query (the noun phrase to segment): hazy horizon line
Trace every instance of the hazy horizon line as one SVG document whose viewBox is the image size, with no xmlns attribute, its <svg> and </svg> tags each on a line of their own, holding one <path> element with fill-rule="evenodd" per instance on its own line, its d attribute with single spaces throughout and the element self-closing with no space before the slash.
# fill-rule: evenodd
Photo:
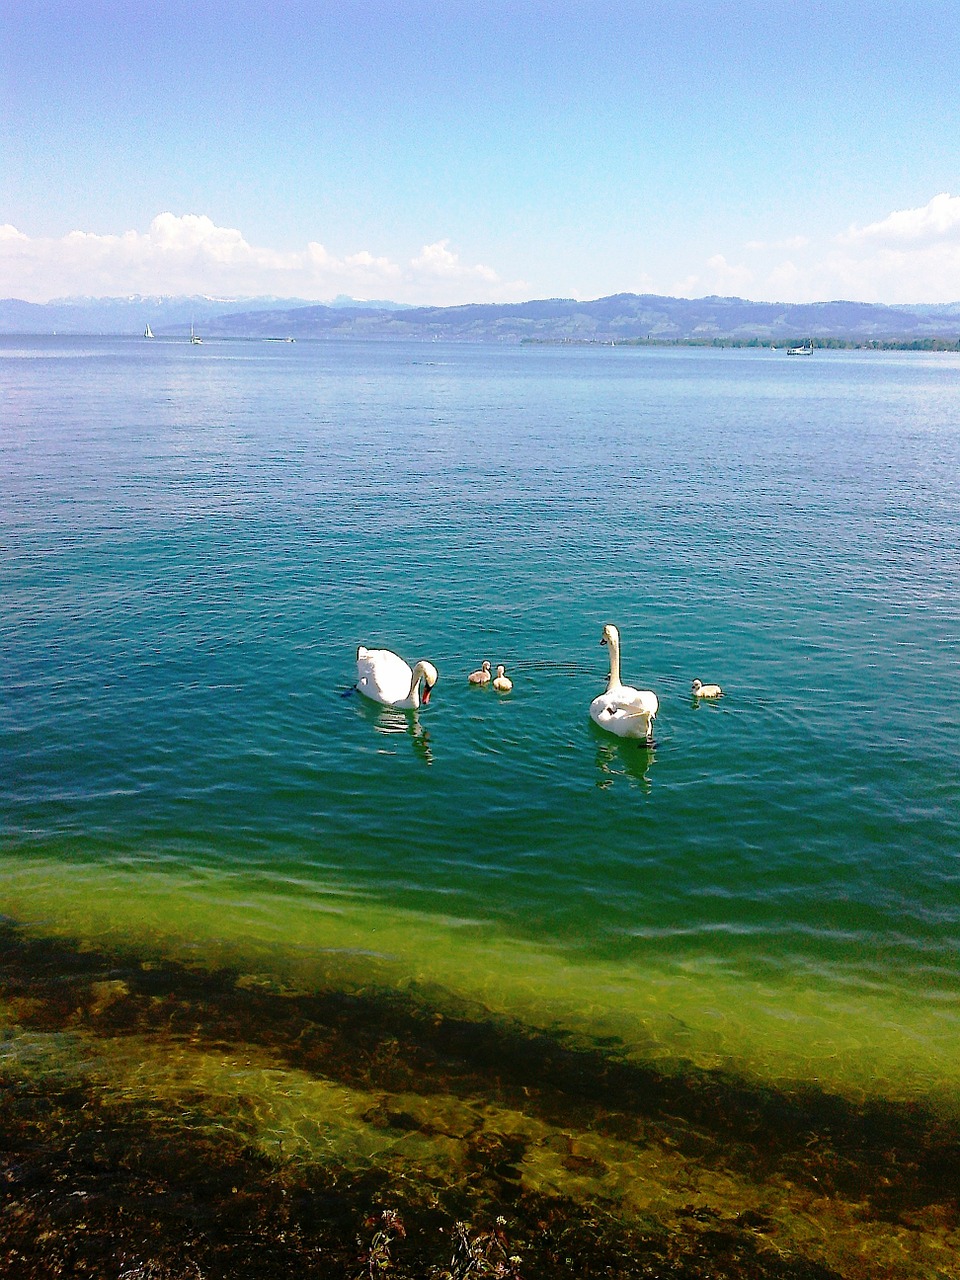
<svg viewBox="0 0 960 1280">
<path fill-rule="evenodd" d="M 591 297 L 579 297 L 571 295 L 541 295 L 513 301 L 471 301 L 447 304 L 403 302 L 386 298 L 368 299 L 340 293 L 329 299 L 312 299 L 294 295 L 260 294 L 239 294 L 227 296 L 198 293 L 79 294 L 58 296 L 39 302 L 12 295 L 0 299 L 0 303 L 15 303 L 31 307 L 65 306 L 100 303 L 185 302 L 196 300 L 214 304 L 233 305 L 250 302 L 290 303 L 302 307 L 332 307 L 339 301 L 373 309 L 432 310 L 460 310 L 471 307 L 512 308 L 534 304 L 557 303 L 589 304 L 619 298 L 651 298 L 680 302 L 730 301 L 761 307 L 782 307 L 801 308 L 836 305 L 897 310 L 917 308 L 947 310 L 960 305 L 960 298 L 947 302 L 930 302 L 919 300 L 908 302 L 865 301 L 844 297 L 823 298 L 804 302 L 757 299 L 738 294 L 674 294 L 645 291 L 620 290 Z"/>
</svg>

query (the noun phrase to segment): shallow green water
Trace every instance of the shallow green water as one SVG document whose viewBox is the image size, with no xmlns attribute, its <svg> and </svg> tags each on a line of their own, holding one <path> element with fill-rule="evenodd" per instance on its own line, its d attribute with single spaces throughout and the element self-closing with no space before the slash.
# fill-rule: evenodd
<svg viewBox="0 0 960 1280">
<path fill-rule="evenodd" d="M 36 932 L 124 944 L 311 982 L 430 984 L 532 1024 L 618 1038 L 631 1057 L 726 1066 L 772 1080 L 818 1080 L 847 1093 L 929 1097 L 955 1108 L 960 1059 L 957 953 L 960 940 L 960 714 L 954 687 L 960 663 L 960 362 L 955 357 L 828 352 L 801 363 L 771 352 L 258 343 L 32 339 L 0 345 L 0 499 L 3 701 L 0 711 L 1 909 Z M 660 695 L 655 753 L 603 736 L 586 717 L 607 670 L 599 632 L 607 620 L 621 627 L 625 678 Z M 418 714 L 386 713 L 349 694 L 358 642 L 432 660 L 442 673 L 431 705 Z M 504 699 L 466 683 L 480 659 L 506 663 L 515 691 Z M 694 675 L 725 686 L 718 704 L 696 706 L 688 691 Z"/>
</svg>

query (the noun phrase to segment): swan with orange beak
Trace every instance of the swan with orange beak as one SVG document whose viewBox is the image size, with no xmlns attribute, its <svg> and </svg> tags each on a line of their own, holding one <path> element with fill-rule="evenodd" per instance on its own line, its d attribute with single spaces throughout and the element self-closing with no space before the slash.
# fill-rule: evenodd
<svg viewBox="0 0 960 1280">
<path fill-rule="evenodd" d="M 624 738 L 645 739 L 648 746 L 653 746 L 653 723 L 659 708 L 658 696 L 651 690 L 641 690 L 622 684 L 620 672 L 620 637 L 618 629 L 613 624 L 606 624 L 603 629 L 601 644 L 608 646 L 610 653 L 610 669 L 606 691 L 591 702 L 589 712 L 592 719 L 601 729 Z"/>
<path fill-rule="evenodd" d="M 357 651 L 357 673 L 356 688 L 364 696 L 383 705 L 403 709 L 413 709 L 428 705 L 432 690 L 438 679 L 438 671 L 433 664 L 425 660 L 418 661 L 412 668 L 394 652 L 386 650 L 370 650 L 361 645 Z"/>
</svg>

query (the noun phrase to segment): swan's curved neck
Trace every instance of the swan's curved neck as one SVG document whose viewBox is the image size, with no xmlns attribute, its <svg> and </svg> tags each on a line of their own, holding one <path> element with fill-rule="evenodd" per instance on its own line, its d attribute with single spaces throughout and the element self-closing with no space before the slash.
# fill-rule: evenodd
<svg viewBox="0 0 960 1280">
<path fill-rule="evenodd" d="M 611 636 L 607 642 L 610 658 L 610 670 L 607 687 L 608 691 L 613 688 L 621 685 L 620 654 L 619 637 Z"/>
<path fill-rule="evenodd" d="M 418 708 L 420 704 L 420 683 L 424 680 L 426 673 L 424 669 L 422 661 L 418 661 L 412 670 L 411 684 L 408 696 L 414 708 Z"/>
</svg>

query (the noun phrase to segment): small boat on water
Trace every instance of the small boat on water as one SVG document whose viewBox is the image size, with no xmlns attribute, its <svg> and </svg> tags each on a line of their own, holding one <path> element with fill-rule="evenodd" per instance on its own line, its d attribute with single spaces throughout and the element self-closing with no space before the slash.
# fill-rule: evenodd
<svg viewBox="0 0 960 1280">
<path fill-rule="evenodd" d="M 154 334 L 148 322 L 145 327 L 144 335 L 143 335 L 145 339 L 154 339 Z"/>
<path fill-rule="evenodd" d="M 191 323 L 190 340 L 193 345 L 202 345 L 202 339 L 195 332 L 193 323 Z"/>
<path fill-rule="evenodd" d="M 800 346 L 787 349 L 787 355 L 806 355 L 813 354 L 814 349 L 811 341 Z"/>
</svg>

